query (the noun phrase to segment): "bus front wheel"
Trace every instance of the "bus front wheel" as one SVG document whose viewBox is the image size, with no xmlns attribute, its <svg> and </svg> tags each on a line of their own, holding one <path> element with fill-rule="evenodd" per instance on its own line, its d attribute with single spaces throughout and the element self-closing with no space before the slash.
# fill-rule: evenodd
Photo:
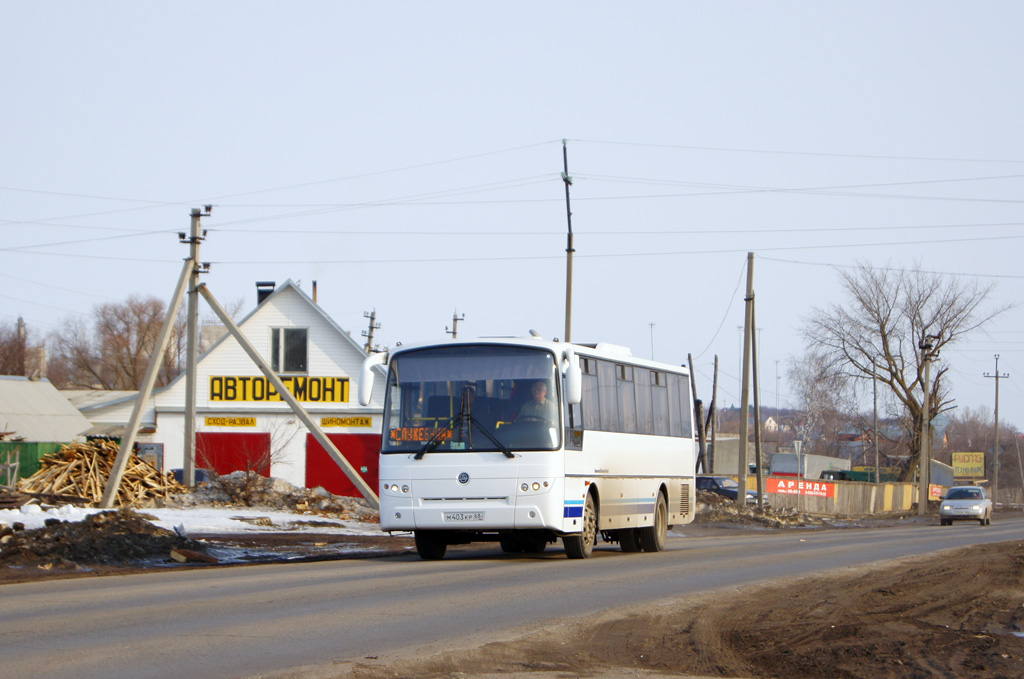
<svg viewBox="0 0 1024 679">
<path fill-rule="evenodd" d="M 588 494 L 586 500 L 582 520 L 583 525 L 580 534 L 565 535 L 562 539 L 567 556 L 571 559 L 582 559 L 589 558 L 592 554 L 596 539 L 597 527 L 596 511 L 592 495 Z"/>
<path fill-rule="evenodd" d="M 447 543 L 443 536 L 434 531 L 429 531 L 417 530 L 414 534 L 415 545 L 419 556 L 424 560 L 438 560 L 443 558 L 446 552 Z"/>
<path fill-rule="evenodd" d="M 664 549 L 667 537 L 667 504 L 664 495 L 659 492 L 655 508 L 654 525 L 637 529 L 640 546 L 645 552 L 659 552 Z"/>
</svg>

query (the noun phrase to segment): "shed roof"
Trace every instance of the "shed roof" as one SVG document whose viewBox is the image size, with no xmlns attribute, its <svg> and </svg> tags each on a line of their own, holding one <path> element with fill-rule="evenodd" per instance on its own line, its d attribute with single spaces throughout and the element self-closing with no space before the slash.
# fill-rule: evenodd
<svg viewBox="0 0 1024 679">
<path fill-rule="evenodd" d="M 22 440 L 28 442 L 46 442 L 65 443 L 73 440 L 93 425 L 46 379 L 33 380 L 25 377 L 11 376 L 0 376 L 0 428 L 5 440 Z"/>
</svg>

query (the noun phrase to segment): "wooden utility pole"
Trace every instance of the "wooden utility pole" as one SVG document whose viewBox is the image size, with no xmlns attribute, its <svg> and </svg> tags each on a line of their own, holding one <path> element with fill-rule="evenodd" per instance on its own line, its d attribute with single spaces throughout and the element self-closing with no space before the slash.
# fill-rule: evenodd
<svg viewBox="0 0 1024 679">
<path fill-rule="evenodd" d="M 567 141 L 563 138 L 563 171 L 561 175 L 565 188 L 567 219 L 567 245 L 566 249 L 567 257 L 566 280 L 565 325 L 564 342 L 571 342 L 572 287 L 573 269 L 573 256 L 574 250 L 569 188 L 572 184 L 572 178 L 568 175 L 567 152 Z"/>
<path fill-rule="evenodd" d="M 747 442 L 749 434 L 749 399 L 751 342 L 753 330 L 753 320 L 752 316 L 754 295 L 753 280 L 754 252 L 748 252 L 747 261 L 747 283 L 746 288 L 742 351 L 741 404 L 737 475 L 738 487 L 736 502 L 740 507 L 745 506 L 746 496 L 748 467 L 747 454 Z"/>
<path fill-rule="evenodd" d="M 994 355 L 995 361 L 995 371 L 993 374 L 985 373 L 984 376 L 995 380 L 994 426 L 993 462 L 992 466 L 991 483 L 991 493 L 993 502 L 995 504 L 998 490 L 999 454 L 1000 454 L 999 439 L 999 380 L 1010 377 L 1008 373 L 1000 374 L 998 366 L 1000 355 Z"/>
<path fill-rule="evenodd" d="M 696 422 L 698 441 L 698 466 L 704 474 L 711 473 L 708 463 L 706 443 L 706 430 L 704 420 L 702 404 L 697 395 L 692 354 L 687 354 L 688 363 L 694 415 Z"/>
</svg>

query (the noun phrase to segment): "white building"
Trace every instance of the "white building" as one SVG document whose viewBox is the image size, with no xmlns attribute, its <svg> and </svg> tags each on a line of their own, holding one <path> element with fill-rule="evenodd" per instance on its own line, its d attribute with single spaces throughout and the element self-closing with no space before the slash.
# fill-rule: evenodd
<svg viewBox="0 0 1024 679">
<path fill-rule="evenodd" d="M 360 370 L 366 355 L 361 345 L 335 323 L 309 296 L 290 280 L 272 290 L 260 291 L 258 306 L 238 324 L 242 333 L 280 377 L 342 454 L 373 489 L 378 486 L 378 464 L 384 380 L 376 380 L 370 407 L 360 407 L 357 399 Z M 322 486 L 334 494 L 359 495 L 352 483 L 280 397 L 230 333 L 219 339 L 199 360 L 197 367 L 196 419 L 196 466 L 223 474 L 241 470 L 281 478 L 299 487 Z M 139 449 L 166 471 L 184 468 L 184 426 L 186 377 L 185 373 L 154 395 L 142 422 L 154 424 L 152 435 L 142 428 L 139 433 Z M 103 421 L 126 423 L 130 418 L 135 399 L 124 399 L 103 409 Z"/>
</svg>

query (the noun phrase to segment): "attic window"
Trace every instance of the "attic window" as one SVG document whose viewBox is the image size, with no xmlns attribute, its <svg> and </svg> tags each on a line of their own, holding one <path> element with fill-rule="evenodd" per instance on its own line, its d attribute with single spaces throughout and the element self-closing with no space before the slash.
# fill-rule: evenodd
<svg viewBox="0 0 1024 679">
<path fill-rule="evenodd" d="M 275 372 L 292 373 L 308 373 L 308 330 L 304 328 L 271 328 L 271 367 Z"/>
</svg>

